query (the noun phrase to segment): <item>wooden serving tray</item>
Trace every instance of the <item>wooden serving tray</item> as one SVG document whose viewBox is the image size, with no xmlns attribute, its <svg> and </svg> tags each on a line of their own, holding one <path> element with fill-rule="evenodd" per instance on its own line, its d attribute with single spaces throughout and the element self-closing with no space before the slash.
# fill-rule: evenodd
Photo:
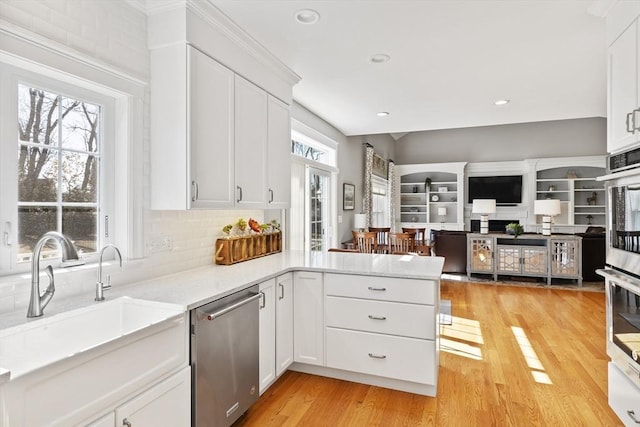
<svg viewBox="0 0 640 427">
<path fill-rule="evenodd" d="M 268 255 L 282 251 L 282 233 L 278 232 L 265 234 L 258 234 L 220 238 L 216 240 L 214 259 L 215 264 L 229 265 Z"/>
</svg>

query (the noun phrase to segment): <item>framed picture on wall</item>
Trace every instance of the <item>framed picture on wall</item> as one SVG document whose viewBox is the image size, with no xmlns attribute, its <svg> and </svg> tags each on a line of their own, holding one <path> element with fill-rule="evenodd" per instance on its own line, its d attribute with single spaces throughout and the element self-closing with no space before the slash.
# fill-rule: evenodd
<svg viewBox="0 0 640 427">
<path fill-rule="evenodd" d="M 372 174 L 376 175 L 386 179 L 388 174 L 388 168 L 387 161 L 383 157 L 379 155 L 374 153 L 373 156 Z"/>
<path fill-rule="evenodd" d="M 355 184 L 343 183 L 343 210 L 355 210 Z"/>
</svg>

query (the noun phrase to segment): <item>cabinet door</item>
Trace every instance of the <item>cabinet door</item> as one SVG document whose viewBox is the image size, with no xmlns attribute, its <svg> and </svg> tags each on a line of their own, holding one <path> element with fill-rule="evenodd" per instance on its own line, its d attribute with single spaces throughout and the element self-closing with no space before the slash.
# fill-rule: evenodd
<svg viewBox="0 0 640 427">
<path fill-rule="evenodd" d="M 630 114 L 638 107 L 638 73 L 637 69 L 638 53 L 638 24 L 636 20 L 609 48 L 608 53 L 608 128 L 607 151 L 611 153 L 624 149 L 638 140 L 638 133 L 633 134 Z M 640 114 L 635 115 L 636 121 L 640 121 Z M 636 122 L 636 126 L 640 127 L 640 123 Z"/>
<path fill-rule="evenodd" d="M 289 106 L 269 95 L 268 100 L 268 127 L 267 150 L 267 207 L 280 209 L 289 208 L 291 187 L 290 176 L 291 140 L 291 134 L 290 111 Z"/>
<path fill-rule="evenodd" d="M 526 274 L 543 275 L 543 276 L 548 274 L 547 259 L 547 247 L 521 247 L 522 261 L 522 272 Z"/>
<path fill-rule="evenodd" d="M 285 372 L 286 370 L 293 361 L 293 282 L 293 273 L 288 273 L 278 277 L 276 281 L 276 325 L 275 329 L 276 343 L 275 351 L 276 357 L 276 375 L 278 376 Z"/>
<path fill-rule="evenodd" d="M 259 284 L 259 290 L 261 295 L 259 317 L 259 365 L 260 393 L 261 395 L 276 378 L 275 370 L 276 365 L 275 358 L 276 352 L 275 345 L 276 335 L 275 314 L 276 312 L 274 291 L 276 282 L 274 278 Z"/>
<path fill-rule="evenodd" d="M 306 272 L 294 272 L 294 361 L 302 363 L 324 366 L 324 336 L 323 281 L 322 273 Z"/>
<path fill-rule="evenodd" d="M 520 248 L 511 246 L 497 246 L 496 272 L 501 274 L 503 273 L 510 274 L 508 273 L 516 274 L 520 273 L 521 269 L 520 257 L 521 255 Z"/>
<path fill-rule="evenodd" d="M 266 181 L 266 152 L 267 130 L 267 93 L 263 90 L 239 76 L 235 76 L 235 159 L 236 207 L 261 209 L 265 207 L 267 198 Z"/>
<path fill-rule="evenodd" d="M 485 238 L 468 238 L 468 247 L 469 273 L 473 272 L 480 273 L 493 273 L 493 238 L 489 237 Z"/>
<path fill-rule="evenodd" d="M 187 117 L 189 121 L 188 132 L 190 167 L 190 182 L 188 182 L 191 208 L 232 208 L 235 202 L 234 171 L 234 73 L 214 60 L 194 48 L 189 47 L 188 74 L 188 102 Z"/>
<path fill-rule="evenodd" d="M 552 276 L 561 276 L 574 277 L 581 276 L 581 242 L 578 240 L 565 240 L 555 239 L 550 241 L 551 247 L 551 272 Z"/>
<path fill-rule="evenodd" d="M 181 371 L 149 389 L 116 409 L 116 425 L 147 426 L 186 426 L 191 425 L 191 396 L 190 367 L 188 366 Z"/>
</svg>

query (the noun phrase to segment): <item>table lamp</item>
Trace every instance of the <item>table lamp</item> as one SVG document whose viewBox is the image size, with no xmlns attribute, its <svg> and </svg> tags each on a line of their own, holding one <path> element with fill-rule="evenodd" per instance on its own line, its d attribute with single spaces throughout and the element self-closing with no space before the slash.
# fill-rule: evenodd
<svg viewBox="0 0 640 427">
<path fill-rule="evenodd" d="M 534 215 L 542 215 L 542 235 L 547 236 L 551 236 L 551 217 L 555 216 L 561 213 L 561 209 L 560 200 L 556 199 L 546 199 L 542 200 L 534 200 Z"/>
<path fill-rule="evenodd" d="M 366 221 L 366 214 L 355 214 L 354 217 L 354 228 L 361 232 L 366 230 L 365 229 L 367 228 Z"/>
<path fill-rule="evenodd" d="M 480 234 L 488 234 L 488 214 L 495 213 L 496 211 L 496 199 L 474 199 L 472 203 L 472 213 L 477 213 L 481 214 L 480 221 Z"/>
</svg>

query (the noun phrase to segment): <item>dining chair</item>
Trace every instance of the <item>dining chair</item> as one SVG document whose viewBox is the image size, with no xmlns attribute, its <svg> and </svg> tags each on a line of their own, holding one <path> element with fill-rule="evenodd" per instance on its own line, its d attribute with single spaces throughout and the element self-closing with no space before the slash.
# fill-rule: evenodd
<svg viewBox="0 0 640 427">
<path fill-rule="evenodd" d="M 353 233 L 355 248 L 358 252 L 365 253 L 374 253 L 378 252 L 377 238 L 377 234 L 374 232 L 365 232 L 353 231 Z"/>
<path fill-rule="evenodd" d="M 426 240 L 425 236 L 426 230 L 426 228 L 425 228 L 424 228 L 402 227 L 402 232 L 405 233 L 413 233 L 414 235 L 414 239 L 417 241 L 424 241 Z"/>
<path fill-rule="evenodd" d="M 392 228 L 388 227 L 369 227 L 369 231 L 377 233 L 377 242 L 378 248 L 383 248 L 387 246 L 388 246 L 388 235 Z"/>
<path fill-rule="evenodd" d="M 389 239 L 388 252 L 391 254 L 400 253 L 415 252 L 415 244 L 414 235 L 411 233 L 399 233 L 389 232 Z"/>
</svg>

